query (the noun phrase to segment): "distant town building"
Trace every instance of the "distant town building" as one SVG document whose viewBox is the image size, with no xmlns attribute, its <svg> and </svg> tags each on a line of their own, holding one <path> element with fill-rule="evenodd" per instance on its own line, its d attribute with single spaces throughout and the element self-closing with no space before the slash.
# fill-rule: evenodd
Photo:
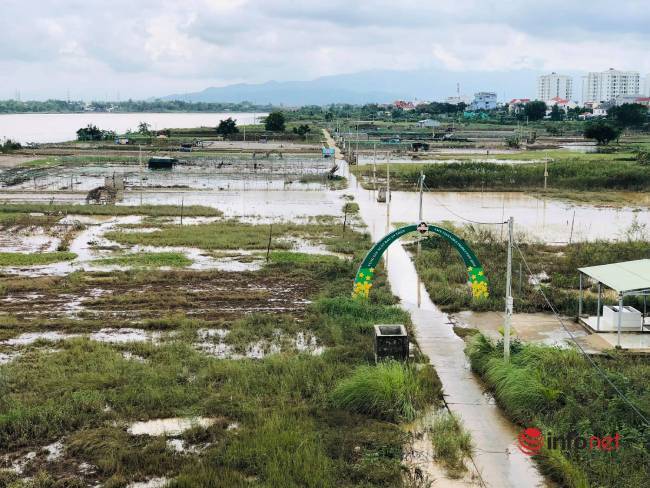
<svg viewBox="0 0 650 488">
<path fill-rule="evenodd" d="M 551 74 L 543 75 L 538 77 L 537 88 L 537 100 L 550 100 L 556 97 L 569 100 L 573 100 L 573 77 L 558 74 L 553 71 Z"/>
<path fill-rule="evenodd" d="M 429 119 L 424 119 L 417 122 L 416 126 L 420 128 L 434 128 L 440 126 L 441 124 L 442 123 L 437 120 L 428 118 Z"/>
<path fill-rule="evenodd" d="M 644 83 L 644 88 L 642 94 L 647 97 L 650 97 L 650 74 L 648 74 L 645 76 Z"/>
<path fill-rule="evenodd" d="M 640 81 L 640 73 L 633 71 L 621 71 L 612 68 L 602 72 L 591 72 L 584 76 L 582 89 L 583 103 L 588 102 L 600 102 L 612 100 L 621 95 L 639 95 L 641 90 Z"/>
<path fill-rule="evenodd" d="M 412 102 L 408 101 L 398 100 L 393 103 L 394 108 L 401 109 L 406 111 L 413 110 L 415 109 L 415 105 Z"/>
<path fill-rule="evenodd" d="M 520 113 L 525 109 L 525 105 L 531 101 L 530 99 L 526 98 L 517 98 L 511 100 L 508 104 L 508 110 L 510 114 L 516 115 Z"/>
<path fill-rule="evenodd" d="M 451 96 L 446 98 L 445 102 L 449 104 L 456 105 L 463 103 L 467 105 L 468 105 L 472 102 L 471 98 L 465 95 L 460 95 L 456 96 Z"/>
<path fill-rule="evenodd" d="M 553 106 L 557 106 L 562 110 L 566 112 L 568 108 L 573 108 L 578 107 L 576 103 L 568 99 L 557 96 L 549 100 L 545 100 L 548 110 L 549 114 Z"/>
<path fill-rule="evenodd" d="M 635 103 L 643 105 L 647 107 L 649 107 L 648 108 L 650 112 L 650 97 L 640 97 L 636 99 Z"/>
<path fill-rule="evenodd" d="M 493 110 L 497 108 L 497 94 L 494 92 L 479 92 L 475 94 L 474 99 L 470 105 L 470 110 Z"/>
</svg>

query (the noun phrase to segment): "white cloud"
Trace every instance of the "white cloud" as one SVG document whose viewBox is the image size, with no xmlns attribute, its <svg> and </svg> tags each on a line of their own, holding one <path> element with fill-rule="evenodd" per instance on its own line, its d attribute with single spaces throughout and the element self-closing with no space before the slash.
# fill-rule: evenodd
<svg viewBox="0 0 650 488">
<path fill-rule="evenodd" d="M 453 71 L 496 71 L 522 69 L 585 71 L 613 67 L 650 72 L 648 52 L 650 13 L 646 1 L 623 0 L 616 3 L 616 15 L 605 15 L 613 9 L 610 1 L 454 0 L 384 0 L 351 2 L 347 0 L 138 0 L 21 0 L 3 0 L 0 28 L 0 98 L 11 96 L 16 88 L 33 97 L 59 96 L 68 89 L 97 97 L 120 90 L 123 96 L 142 97 L 242 81 L 289 80 L 374 69 L 415 69 L 440 66 Z M 34 74 L 48 72 L 47 82 Z"/>
</svg>

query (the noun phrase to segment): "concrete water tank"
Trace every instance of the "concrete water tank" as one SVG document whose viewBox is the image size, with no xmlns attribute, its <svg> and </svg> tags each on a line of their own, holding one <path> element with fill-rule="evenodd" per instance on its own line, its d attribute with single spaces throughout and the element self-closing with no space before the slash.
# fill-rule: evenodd
<svg viewBox="0 0 650 488">
<path fill-rule="evenodd" d="M 391 359 L 402 361 L 406 361 L 409 356 L 409 347 L 408 334 L 403 324 L 379 324 L 374 326 L 374 338 L 375 360 L 377 362 L 382 360 Z"/>
</svg>

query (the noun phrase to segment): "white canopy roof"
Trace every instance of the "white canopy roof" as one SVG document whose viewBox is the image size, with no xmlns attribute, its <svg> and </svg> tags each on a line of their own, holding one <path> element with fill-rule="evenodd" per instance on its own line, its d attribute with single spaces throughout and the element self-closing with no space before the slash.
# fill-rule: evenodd
<svg viewBox="0 0 650 488">
<path fill-rule="evenodd" d="M 603 284 L 608 287 L 620 293 L 626 293 L 645 290 L 650 290 L 650 259 L 637 260 L 589 267 L 579 268 L 579 271 Z"/>
</svg>

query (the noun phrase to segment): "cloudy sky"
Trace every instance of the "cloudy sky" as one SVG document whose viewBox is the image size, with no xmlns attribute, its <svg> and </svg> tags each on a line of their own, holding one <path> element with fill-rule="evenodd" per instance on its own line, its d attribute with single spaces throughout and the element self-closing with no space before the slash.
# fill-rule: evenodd
<svg viewBox="0 0 650 488">
<path fill-rule="evenodd" d="M 413 69 L 438 68 L 453 71 L 504 71 L 526 69 L 579 72 L 613 67 L 650 73 L 650 11 L 647 0 L 404 0 L 328 0 L 0 0 L 0 99 L 13 98 L 19 89 L 22 99 L 63 98 L 88 99 L 145 98 L 235 83 L 311 79 L 315 77 L 374 69 Z"/>
</svg>

